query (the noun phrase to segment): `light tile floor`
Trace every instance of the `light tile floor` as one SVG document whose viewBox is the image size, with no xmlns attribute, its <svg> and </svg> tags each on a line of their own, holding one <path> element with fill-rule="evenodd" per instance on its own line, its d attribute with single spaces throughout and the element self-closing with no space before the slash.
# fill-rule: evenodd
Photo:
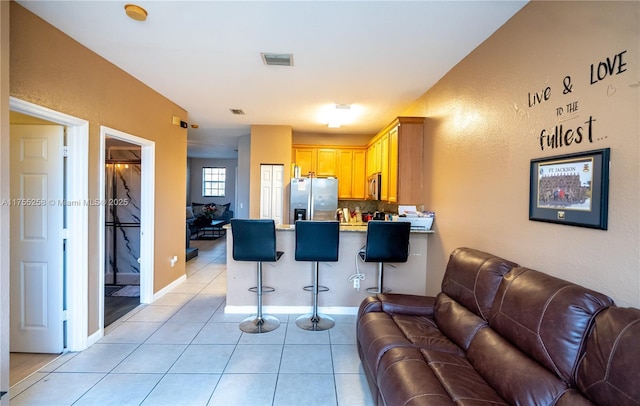
<svg viewBox="0 0 640 406">
<path fill-rule="evenodd" d="M 276 315 L 283 323 L 275 331 L 260 335 L 245 334 L 239 330 L 237 323 L 248 315 L 224 314 L 226 286 L 226 259 L 225 238 L 212 241 L 193 241 L 200 249 L 200 255 L 187 263 L 187 280 L 152 304 L 139 307 L 109 327 L 101 340 L 83 352 L 67 353 L 10 389 L 10 405 L 231 405 L 353 406 L 374 404 L 359 360 L 355 343 L 355 316 L 336 316 L 336 325 L 330 330 L 319 332 L 303 331 L 295 325 L 296 315 Z"/>
</svg>

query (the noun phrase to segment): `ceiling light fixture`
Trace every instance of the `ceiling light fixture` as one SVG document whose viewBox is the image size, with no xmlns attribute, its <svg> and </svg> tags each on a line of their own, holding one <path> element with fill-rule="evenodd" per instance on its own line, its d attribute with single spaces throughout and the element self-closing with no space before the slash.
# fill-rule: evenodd
<svg viewBox="0 0 640 406">
<path fill-rule="evenodd" d="M 124 7 L 127 16 L 137 21 L 145 21 L 148 15 L 147 11 L 143 8 L 139 6 L 132 4 L 126 4 Z"/>
<path fill-rule="evenodd" d="M 351 111 L 351 104 L 336 104 L 334 110 L 329 112 L 328 125 L 329 128 L 339 128 L 345 123 L 350 121 Z"/>
</svg>

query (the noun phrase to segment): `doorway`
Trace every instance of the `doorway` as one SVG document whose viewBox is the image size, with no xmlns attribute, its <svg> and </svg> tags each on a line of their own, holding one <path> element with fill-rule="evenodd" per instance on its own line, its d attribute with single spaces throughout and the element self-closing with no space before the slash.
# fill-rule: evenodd
<svg viewBox="0 0 640 406">
<path fill-rule="evenodd" d="M 104 327 L 108 326 L 140 304 L 140 253 L 141 183 L 141 147 L 110 137 L 106 137 L 105 166 L 105 196 L 107 204 L 104 208 L 105 212 L 105 258 Z"/>
<path fill-rule="evenodd" d="M 52 205 L 62 207 L 64 228 L 60 230 L 63 243 L 58 245 L 59 250 L 51 254 L 55 257 L 62 258 L 65 275 L 61 281 L 62 289 L 56 289 L 56 302 L 63 305 L 55 304 L 63 324 L 60 333 L 64 337 L 58 337 L 59 332 L 55 332 L 56 339 L 62 343 L 63 350 L 80 351 L 87 347 L 88 338 L 87 331 L 88 319 L 87 296 L 88 292 L 87 285 L 88 271 L 87 266 L 88 250 L 87 235 L 88 213 L 87 208 L 80 204 L 67 205 L 66 202 L 85 202 L 88 198 L 88 122 L 83 120 L 12 97 L 9 97 L 9 105 L 12 118 L 21 114 L 22 120 L 10 120 L 12 124 L 35 124 L 56 127 L 64 130 L 65 148 L 55 153 L 66 155 L 62 176 L 63 180 L 56 183 L 64 185 L 62 202 L 56 200 Z M 55 349 L 44 350 L 37 348 L 35 344 L 18 350 L 36 353 L 35 355 L 14 353 L 10 358 L 10 381 L 14 382 L 22 376 L 38 369 L 40 363 L 50 360 L 51 356 L 38 354 L 42 351 L 61 352 L 59 344 Z M 22 292 L 12 283 L 9 291 L 13 301 Z M 29 232 L 33 232 L 36 224 L 44 224 L 32 217 L 29 223 Z M 12 238 L 23 230 L 15 230 L 17 223 L 12 220 L 10 225 Z M 26 141 L 30 146 L 43 145 L 36 142 Z M 31 273 L 23 268 L 18 274 Z M 36 152 L 38 148 L 31 148 L 30 152 Z M 10 336 L 14 332 L 14 328 L 10 327 Z M 15 366 L 20 372 L 15 374 Z M 41 214 L 46 212 L 41 208 Z"/>
<path fill-rule="evenodd" d="M 88 277 L 88 212 L 87 207 L 80 205 L 66 206 L 66 221 L 67 237 L 65 246 L 66 252 L 66 279 L 64 289 L 64 298 L 66 306 L 66 348 L 70 351 L 80 351 L 87 348 L 88 338 L 88 289 L 87 285 Z M 70 201 L 84 202 L 88 200 L 88 122 L 84 120 L 15 98 L 10 96 L 9 104 L 10 110 L 40 119 L 49 121 L 66 127 L 66 147 L 67 151 L 65 180 L 66 186 L 66 198 Z"/>
<path fill-rule="evenodd" d="M 99 210 L 99 253 L 100 321 L 100 338 L 104 333 L 104 328 L 141 303 L 147 304 L 153 301 L 153 280 L 154 192 L 155 143 L 151 141 L 107 127 L 101 127 L 100 144 L 100 167 L 104 168 L 100 174 L 100 200 L 106 203 L 104 210 Z"/>
</svg>

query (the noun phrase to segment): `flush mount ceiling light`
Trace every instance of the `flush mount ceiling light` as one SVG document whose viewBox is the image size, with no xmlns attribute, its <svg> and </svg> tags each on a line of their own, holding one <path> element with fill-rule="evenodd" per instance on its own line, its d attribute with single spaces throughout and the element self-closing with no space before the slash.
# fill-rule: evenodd
<svg viewBox="0 0 640 406">
<path fill-rule="evenodd" d="M 124 6 L 124 8 L 127 15 L 127 16 L 137 21 L 145 21 L 148 15 L 147 11 L 143 8 L 139 6 L 132 4 L 128 4 Z"/>
<path fill-rule="evenodd" d="M 261 53 L 261 57 L 265 65 L 272 66 L 293 66 L 293 55 L 291 54 L 266 53 Z"/>
<path fill-rule="evenodd" d="M 351 121 L 352 117 L 350 104 L 336 104 L 334 109 L 328 112 L 328 128 L 340 128 L 344 124 Z"/>
</svg>

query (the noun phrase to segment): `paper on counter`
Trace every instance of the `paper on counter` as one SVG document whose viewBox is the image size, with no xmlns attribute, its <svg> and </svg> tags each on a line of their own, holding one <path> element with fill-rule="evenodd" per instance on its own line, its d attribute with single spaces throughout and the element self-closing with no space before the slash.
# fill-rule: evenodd
<svg viewBox="0 0 640 406">
<path fill-rule="evenodd" d="M 399 205 L 398 208 L 398 214 L 400 215 L 404 214 L 407 216 L 417 216 L 417 209 L 415 205 Z"/>
</svg>

